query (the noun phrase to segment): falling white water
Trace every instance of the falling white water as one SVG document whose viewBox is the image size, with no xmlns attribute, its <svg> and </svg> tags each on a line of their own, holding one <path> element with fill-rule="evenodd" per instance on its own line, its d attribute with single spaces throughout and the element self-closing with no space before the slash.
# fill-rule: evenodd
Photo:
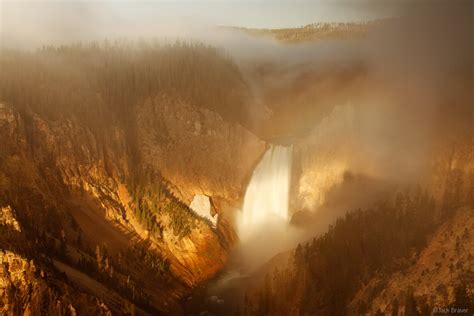
<svg viewBox="0 0 474 316">
<path fill-rule="evenodd" d="M 251 179 L 245 194 L 243 209 L 240 220 L 239 231 L 241 238 L 246 236 L 256 228 L 268 222 L 277 220 L 286 223 L 288 219 L 288 213 L 289 193 L 291 170 L 292 147 L 276 146 L 271 146 L 266 152 L 254 171 Z"/>
</svg>

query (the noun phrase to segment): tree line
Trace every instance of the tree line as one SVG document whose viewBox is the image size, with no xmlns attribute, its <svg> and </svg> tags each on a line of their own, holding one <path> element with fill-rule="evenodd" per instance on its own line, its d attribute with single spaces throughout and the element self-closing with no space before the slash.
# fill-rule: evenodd
<svg viewBox="0 0 474 316">
<path fill-rule="evenodd" d="M 245 83 L 238 68 L 226 54 L 219 49 L 200 43 L 178 41 L 174 43 L 147 43 L 107 42 L 61 46 L 48 46 L 32 52 L 3 49 L 0 55 L 0 100 L 20 109 L 29 109 L 47 118 L 56 119 L 72 114 L 80 118 L 87 125 L 94 124 L 99 127 L 114 117 L 127 123 L 133 106 L 147 98 L 163 94 L 204 107 L 214 110 L 229 119 L 234 120 L 244 115 L 243 106 L 245 95 Z"/>
</svg>

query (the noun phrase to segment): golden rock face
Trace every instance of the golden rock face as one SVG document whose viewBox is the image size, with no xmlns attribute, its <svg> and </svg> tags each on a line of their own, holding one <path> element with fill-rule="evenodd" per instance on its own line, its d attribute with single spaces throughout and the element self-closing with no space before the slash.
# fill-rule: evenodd
<svg viewBox="0 0 474 316">
<path fill-rule="evenodd" d="M 20 226 L 18 222 L 14 216 L 12 208 L 9 206 L 5 206 L 7 207 L 1 207 L 0 210 L 1 210 L 0 215 L 0 225 L 5 226 L 10 226 L 14 231 L 21 232 L 21 230 Z"/>
<path fill-rule="evenodd" d="M 154 172 L 162 174 L 169 182 L 169 196 L 164 198 L 152 182 L 143 184 L 142 189 L 148 192 L 144 199 L 157 207 L 155 221 L 161 225 L 161 235 L 153 235 L 137 216 L 138 203 L 136 193 L 130 185 L 131 167 L 127 149 L 125 131 L 117 126 L 104 127 L 105 139 L 100 139 L 89 129 L 71 117 L 53 121 L 30 112 L 28 118 L 5 104 L 0 109 L 0 136 L 5 139 L 0 166 L 0 191 L 17 204 L 22 215 L 40 231 L 49 231 L 48 224 L 54 221 L 58 230 L 57 236 L 52 237 L 56 246 L 65 248 L 73 264 L 62 265 L 66 274 L 83 260 L 95 261 L 94 257 L 84 251 L 85 247 L 107 249 L 107 259 L 114 268 L 114 278 L 118 280 L 128 284 L 143 282 L 140 290 L 151 296 L 150 301 L 160 310 L 174 310 L 180 297 L 200 282 L 214 276 L 225 265 L 232 240 L 232 227 L 224 220 L 212 227 L 207 222 L 197 219 L 195 225 L 185 237 L 178 236 L 169 223 L 169 213 L 159 210 L 170 202 L 189 205 L 188 199 L 195 194 L 207 194 L 213 199 L 212 209 L 220 215 L 227 210 L 221 205 L 236 205 L 247 177 L 264 149 L 264 143 L 237 124 L 228 123 L 215 113 L 179 102 L 158 98 L 151 103 L 138 107 L 136 120 L 139 124 L 137 147 L 143 166 Z M 170 268 L 165 285 L 156 287 L 156 282 L 146 281 L 135 271 L 136 267 L 124 263 L 124 255 L 132 246 L 146 244 L 150 252 L 164 257 Z M 23 224 L 14 216 L 16 212 L 9 205 L 1 208 L 0 225 L 23 234 Z M 162 131 L 168 133 L 167 144 L 155 136 Z M 16 198 L 24 192 L 35 192 L 26 197 Z M 49 208 L 54 209 L 57 214 L 44 212 Z M 74 221 L 74 228 L 69 226 L 69 220 Z M 72 302 L 73 309 L 81 304 Z M 112 304 L 105 298 L 104 305 Z"/>
</svg>

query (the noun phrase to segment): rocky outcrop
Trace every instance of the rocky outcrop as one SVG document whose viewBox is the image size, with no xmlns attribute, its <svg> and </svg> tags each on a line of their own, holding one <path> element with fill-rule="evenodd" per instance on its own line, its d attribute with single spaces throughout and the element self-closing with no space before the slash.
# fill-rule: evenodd
<svg viewBox="0 0 474 316">
<path fill-rule="evenodd" d="M 13 316 L 18 315 L 42 315 L 46 314 L 63 315 L 78 315 L 91 313 L 97 315 L 112 315 L 110 310 L 107 305 L 100 300 L 92 296 L 67 285 L 64 281 L 53 277 L 52 271 L 46 271 L 36 266 L 35 262 L 13 252 L 0 250 L 0 314 Z"/>
<path fill-rule="evenodd" d="M 218 218 L 218 216 L 213 209 L 212 206 L 210 198 L 205 195 L 199 194 L 194 196 L 192 201 L 190 205 L 190 208 L 197 213 L 197 214 L 210 220 L 213 225 L 216 226 Z"/>
<path fill-rule="evenodd" d="M 12 208 L 8 205 L 3 207 L 0 219 L 1 230 L 0 239 L 1 244 L 0 253 L 0 315 L 41 315 L 45 314 L 66 315 L 77 315 L 90 313 L 98 315 L 111 315 L 110 308 L 99 299 L 71 286 L 47 264 L 43 264 L 35 259 L 28 258 L 26 254 L 32 252 L 28 248 L 28 242 L 19 225 Z M 5 250 L 6 246 L 12 250 Z M 23 254 L 17 253 L 15 249 Z"/>
<path fill-rule="evenodd" d="M 8 226 L 14 230 L 14 231 L 21 232 L 21 229 L 18 222 L 15 217 L 12 209 L 9 205 L 4 207 L 0 207 L 0 212 L 1 210 L 0 217 L 0 225 L 3 226 Z"/>
</svg>

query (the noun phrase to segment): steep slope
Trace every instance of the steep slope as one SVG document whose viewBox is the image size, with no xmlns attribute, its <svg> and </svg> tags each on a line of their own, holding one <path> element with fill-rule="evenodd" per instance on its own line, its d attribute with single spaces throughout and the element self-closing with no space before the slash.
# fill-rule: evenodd
<svg viewBox="0 0 474 316">
<path fill-rule="evenodd" d="M 53 265 L 47 262 L 27 258 L 25 254 L 32 252 L 27 241 L 22 233 L 22 229 L 15 216 L 15 210 L 10 207 L 2 207 L 0 215 L 0 240 L 2 247 L 7 246 L 15 251 L 0 249 L 0 314 L 5 315 L 39 315 L 44 314 L 71 315 L 82 314 L 111 315 L 110 309 L 99 299 L 73 286 L 68 285 L 64 275 L 60 275 Z"/>
<path fill-rule="evenodd" d="M 361 302 L 367 302 L 365 314 L 372 315 L 379 311 L 386 314 L 394 313 L 394 305 L 399 305 L 399 312 L 405 312 L 407 290 L 412 289 L 419 310 L 423 309 L 426 304 L 431 307 L 430 310 L 436 307 L 443 308 L 449 307 L 451 303 L 455 301 L 455 289 L 462 281 L 469 285 L 468 292 L 474 294 L 473 282 L 474 278 L 474 237 L 471 232 L 474 228 L 474 211 L 471 207 L 459 210 L 453 218 L 445 222 L 434 234 L 426 246 L 419 255 L 413 257 L 414 263 L 405 270 L 389 275 L 377 276 L 364 285 L 353 298 L 349 308 L 353 315 L 359 315 L 358 308 Z"/>
<path fill-rule="evenodd" d="M 8 230 L 0 230 L 1 249 L 19 260 L 34 261 L 36 267 L 50 271 L 50 277 L 42 281 L 42 286 L 53 288 L 52 296 L 70 304 L 72 308 L 81 309 L 81 297 L 67 294 L 73 289 L 94 303 L 98 299 L 113 313 L 167 313 L 180 314 L 179 299 L 198 283 L 214 275 L 225 263 L 235 236 L 226 218 L 239 198 L 246 178 L 264 150 L 264 143 L 236 123 L 223 118 L 239 99 L 230 92 L 233 101 L 226 100 L 220 93 L 240 80 L 234 76 L 235 68 L 208 47 L 179 45 L 134 51 L 119 47 L 66 47 L 41 51 L 31 55 L 13 52 L 2 55 L 1 63 L 5 70 L 0 78 L 2 102 L 0 106 L 0 207 L 15 210 L 15 220 L 21 228 L 20 238 L 12 239 Z M 223 91 L 210 79 L 198 81 L 212 86 L 216 93 L 209 98 L 197 92 L 207 88 L 194 85 L 197 90 L 177 92 L 165 84 L 178 80 L 175 75 L 188 70 L 196 76 L 219 76 Z M 18 302 L 10 295 L 5 296 L 4 307 L 11 314 L 33 308 L 46 312 L 53 302 L 34 300 L 25 293 Z M 189 208 L 193 196 L 199 193 L 209 196 L 219 217 L 216 226 Z M 182 61 L 190 57 L 212 64 L 215 70 L 204 73 Z M 132 67 L 136 70 L 142 85 L 130 80 L 129 72 Z M 144 66 L 153 60 L 164 68 L 157 72 Z M 30 276 L 23 279 L 26 286 L 35 286 L 37 277 Z M 63 77 L 65 85 L 58 90 L 55 81 Z M 161 84 L 144 92 L 140 89 L 147 86 Z M 22 65 L 21 71 L 15 71 L 13 64 Z M 12 223 L 9 215 L 0 223 Z M 244 88 L 234 86 L 234 94 Z M 59 309 L 58 314 L 65 314 L 67 309 Z M 166 72 L 175 72 L 166 79 Z M 174 64 L 177 68 L 165 70 Z"/>
<path fill-rule="evenodd" d="M 84 258 L 94 257 L 94 248 L 98 245 L 110 254 L 109 261 L 119 265 L 117 256 L 136 244 L 146 241 L 151 252 L 157 251 L 166 261 L 173 276 L 185 283 L 184 287 L 178 284 L 166 286 L 161 290 L 175 292 L 178 296 L 185 288 L 211 276 L 223 266 L 230 240 L 193 213 L 162 184 L 163 193 L 149 186 L 160 187 L 161 178 L 156 178 L 156 183 L 143 183 L 142 187 L 147 188 L 152 193 L 148 198 L 156 205 L 164 205 L 165 213 L 158 211 L 156 217 L 159 233 L 151 234 L 150 227 L 137 217 L 135 210 L 144 208 L 130 200 L 130 194 L 122 180 L 129 176 L 125 149 L 119 150 L 124 143 L 119 131 L 110 137 L 110 143 L 97 150 L 96 139 L 86 130 L 72 121 L 52 125 L 33 114 L 27 129 L 34 135 L 34 140 L 29 140 L 22 126 L 27 125 L 20 114 L 2 105 L 2 137 L 13 141 L 3 148 L 2 179 L 6 185 L 1 188 L 7 193 L 6 201 L 23 210 L 22 219 L 34 231 L 33 235 L 53 234 L 56 239 L 62 239 L 73 247 L 64 256 L 77 265 Z M 144 282 L 142 276 L 134 273 L 143 290 L 155 294 L 153 305 L 165 304 L 173 296 L 163 297 L 152 283 Z M 234 189 L 232 197 L 227 195 L 224 185 L 215 190 L 206 190 L 205 194 L 221 196 L 231 202 L 238 198 L 240 188 Z M 169 220 L 182 221 L 179 217 L 186 218 L 192 227 L 181 235 L 182 228 L 174 226 Z M 165 165 L 160 169 L 171 174 L 173 165 Z M 182 181 L 176 188 L 192 191 L 193 187 L 185 188 Z M 254 150 L 256 160 L 263 147 Z M 116 271 L 116 278 L 126 278 L 126 268 L 121 277 Z M 174 163 L 182 165 L 175 155 Z M 50 209 L 46 214 L 42 209 Z M 108 156 L 116 157 L 113 161 Z M 161 171 L 155 167 L 154 172 Z M 251 170 L 248 164 L 247 173 Z M 120 263 L 122 270 L 125 265 Z"/>
</svg>

